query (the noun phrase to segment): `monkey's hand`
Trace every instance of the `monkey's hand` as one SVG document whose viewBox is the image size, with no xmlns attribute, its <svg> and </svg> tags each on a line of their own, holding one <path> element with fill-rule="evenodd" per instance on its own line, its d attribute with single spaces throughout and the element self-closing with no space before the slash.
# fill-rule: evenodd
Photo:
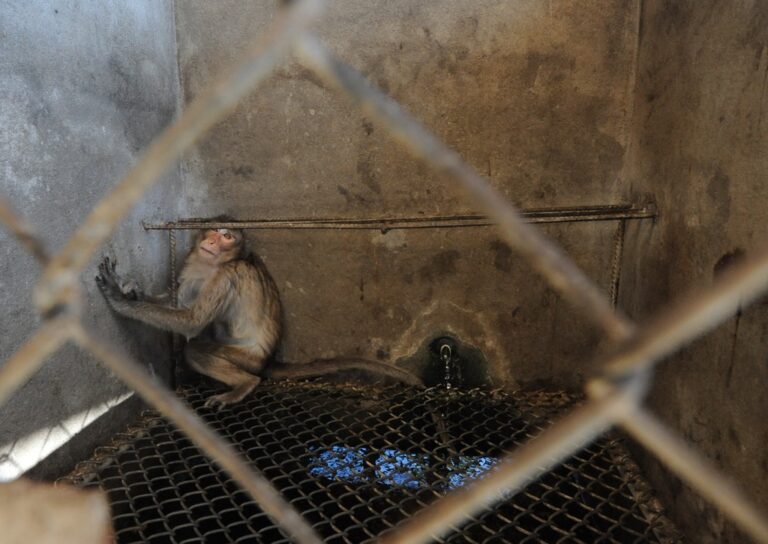
<svg viewBox="0 0 768 544">
<path fill-rule="evenodd" d="M 123 280 L 116 271 L 116 262 L 108 257 L 105 257 L 99 266 L 99 273 L 96 277 L 96 282 L 102 293 L 110 302 L 118 302 L 132 300 L 138 300 L 140 297 L 140 293 L 136 287 L 127 287 L 128 283 Z"/>
</svg>

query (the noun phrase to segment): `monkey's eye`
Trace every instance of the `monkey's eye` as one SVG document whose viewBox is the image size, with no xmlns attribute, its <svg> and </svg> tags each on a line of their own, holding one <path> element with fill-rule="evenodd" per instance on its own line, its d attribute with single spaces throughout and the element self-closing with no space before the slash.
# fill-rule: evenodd
<svg viewBox="0 0 768 544">
<path fill-rule="evenodd" d="M 223 236 L 226 240 L 230 240 L 234 237 L 229 232 L 225 232 Z"/>
</svg>

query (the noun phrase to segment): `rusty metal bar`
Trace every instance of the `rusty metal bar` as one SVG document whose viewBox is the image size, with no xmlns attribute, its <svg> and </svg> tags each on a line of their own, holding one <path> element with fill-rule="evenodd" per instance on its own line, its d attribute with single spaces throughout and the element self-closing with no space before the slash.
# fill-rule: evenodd
<svg viewBox="0 0 768 544">
<path fill-rule="evenodd" d="M 0 408 L 9 399 L 12 394 L 25 384 L 34 373 L 38 371 L 48 357 L 54 353 L 59 347 L 67 341 L 76 322 L 76 318 L 69 316 L 62 316 L 45 322 L 0 368 Z"/>
<path fill-rule="evenodd" d="M 221 118 L 235 107 L 239 99 L 270 73 L 300 34 L 318 17 L 324 2 L 320 0 L 302 0 L 291 4 L 290 8 L 280 12 L 270 28 L 244 56 L 234 68 L 199 95 L 177 121 L 168 127 L 156 138 L 140 160 L 109 194 L 99 202 L 62 250 L 53 257 L 36 289 L 35 302 L 43 314 L 57 304 L 65 303 L 73 298 L 72 286 L 92 255 L 109 236 L 116 226 L 151 185 L 157 181 L 175 159 Z"/>
<path fill-rule="evenodd" d="M 437 170 L 449 175 L 465 188 L 477 206 L 498 224 L 504 240 L 530 262 L 555 290 L 602 328 L 611 339 L 618 340 L 628 337 L 633 331 L 633 324 L 612 307 L 604 292 L 591 282 L 563 251 L 536 229 L 527 225 L 524 219 L 488 181 L 479 175 L 456 154 L 399 107 L 396 102 L 368 83 L 366 79 L 352 68 L 337 59 L 314 37 L 305 34 L 297 42 L 297 50 L 303 63 L 327 81 L 349 94 L 361 108 L 384 125 L 387 130 L 416 156 L 430 164 Z"/>
<path fill-rule="evenodd" d="M 619 419 L 635 409 L 645 389 L 645 380 L 635 380 L 625 388 L 591 400 L 574 410 L 533 439 L 505 456 L 487 476 L 453 492 L 415 514 L 392 533 L 381 539 L 382 544 L 412 544 L 425 542 L 444 534 L 480 510 L 519 491 L 543 472 L 551 468 L 607 430 Z"/>
<path fill-rule="evenodd" d="M 297 542 L 305 544 L 320 544 L 321 540 L 304 518 L 285 500 L 268 480 L 250 468 L 236 451 L 219 436 L 189 408 L 178 399 L 173 392 L 158 383 L 139 365 L 111 345 L 101 341 L 88 333 L 85 329 L 78 325 L 73 329 L 73 336 L 77 343 L 103 362 L 113 373 L 151 405 L 162 413 L 181 430 L 199 447 L 225 470 L 256 500 L 259 505 L 285 532 L 293 537 Z"/>
<path fill-rule="evenodd" d="M 23 219 L 16 215 L 5 199 L 0 198 L 0 223 L 6 225 L 10 231 L 33 255 L 40 265 L 44 265 L 48 262 L 49 258 L 47 253 L 34 231 Z"/>
<path fill-rule="evenodd" d="M 337 218 L 305 218 L 226 221 L 214 221 L 195 219 L 185 219 L 161 223 L 142 223 L 144 230 L 185 230 L 205 228 L 229 228 L 266 230 L 281 229 L 339 230 L 352 229 L 385 231 L 401 229 L 450 228 L 495 226 L 494 222 L 482 215 L 453 215 L 443 216 L 359 219 Z M 520 215 L 529 223 L 561 223 L 591 221 L 624 221 L 630 219 L 642 219 L 655 217 L 655 210 L 648 206 L 626 205 L 597 205 L 585 207 L 578 207 L 520 210 Z"/>
<path fill-rule="evenodd" d="M 621 426 L 685 481 L 735 521 L 758 542 L 768 543 L 768 522 L 762 514 L 732 483 L 694 451 L 674 433 L 670 431 L 650 413 L 641 408 L 636 411 L 628 414 L 621 420 Z"/>
<path fill-rule="evenodd" d="M 719 325 L 768 289 L 768 248 L 755 257 L 735 266 L 716 281 L 714 287 L 702 293 L 692 293 L 661 313 L 636 335 L 603 362 L 603 376 L 609 380 L 619 380 L 630 374 L 648 369 L 656 365 L 660 359 L 672 353 L 692 340 Z"/>
<path fill-rule="evenodd" d="M 622 261 L 623 257 L 624 240 L 626 228 L 626 220 L 622 219 L 618 224 L 614 236 L 614 243 L 611 261 L 611 271 L 609 297 L 614 308 L 618 307 L 619 289 L 620 285 Z"/>
</svg>

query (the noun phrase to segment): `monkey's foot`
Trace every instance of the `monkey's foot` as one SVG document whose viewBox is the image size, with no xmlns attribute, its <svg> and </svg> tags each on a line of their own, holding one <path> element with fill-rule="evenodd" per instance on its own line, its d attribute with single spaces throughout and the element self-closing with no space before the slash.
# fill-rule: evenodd
<svg viewBox="0 0 768 544">
<path fill-rule="evenodd" d="M 254 378 L 246 383 L 241 384 L 232 389 L 231 391 L 209 397 L 204 404 L 205 407 L 213 408 L 219 410 L 229 405 L 235 404 L 243 400 L 247 395 L 251 393 L 256 386 L 260 383 L 261 379 L 255 376 Z"/>
</svg>

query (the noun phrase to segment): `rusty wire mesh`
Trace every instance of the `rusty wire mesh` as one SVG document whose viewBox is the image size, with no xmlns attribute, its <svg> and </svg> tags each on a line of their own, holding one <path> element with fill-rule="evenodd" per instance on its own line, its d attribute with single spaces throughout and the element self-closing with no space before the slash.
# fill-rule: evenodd
<svg viewBox="0 0 768 544">
<path fill-rule="evenodd" d="M 289 50 L 297 51 L 300 62 L 346 93 L 409 150 L 463 187 L 481 212 L 498 224 L 502 237 L 525 258 L 565 298 L 595 322 L 615 344 L 603 361 L 604 373 L 590 381 L 586 390 L 590 399 L 503 458 L 492 475 L 455 490 L 421 510 L 382 539 L 387 542 L 418 542 L 449 532 L 451 527 L 473 516 L 508 493 L 520 492 L 543 466 L 553 467 L 617 423 L 759 541 L 768 542 L 768 521 L 734 486 L 641 405 L 655 364 L 687 342 L 715 327 L 765 290 L 768 283 L 768 252 L 763 252 L 723 277 L 710 291 L 683 299 L 636 333 L 634 324 L 613 309 L 608 298 L 575 266 L 568 256 L 522 218 L 491 184 L 381 92 L 369 85 L 359 73 L 334 57 L 308 30 L 322 10 L 323 0 L 298 0 L 289 6 L 232 70 L 197 96 L 180 118 L 156 139 L 140 161 L 94 209 L 66 245 L 49 260 L 30 230 L 2 204 L 0 219 L 46 265 L 35 291 L 35 302 L 46 322 L 0 369 L 0 403 L 4 403 L 60 346 L 70 339 L 91 352 L 177 426 L 237 481 L 281 528 L 299 543 L 320 542 L 320 537 L 272 485 L 167 389 L 153 381 L 139 365 L 111 345 L 97 339 L 82 326 L 78 277 L 96 251 L 128 211 L 179 155 L 235 106 L 240 97 L 265 78 Z"/>
<path fill-rule="evenodd" d="M 371 541 L 440 496 L 489 471 L 501 453 L 533 437 L 573 400 L 558 392 L 506 393 L 499 391 L 361 387 L 302 383 L 266 385 L 241 404 L 219 412 L 203 407 L 211 389 L 186 387 L 178 393 L 213 427 L 241 451 L 313 525 L 325 542 L 356 544 Z M 121 544 L 145 542 L 221 541 L 234 542 L 288 542 L 287 536 L 220 470 L 156 411 L 83 463 L 63 481 L 106 490 L 111 504 L 116 540 Z M 680 541 L 653 497 L 641 490 L 645 487 L 616 437 L 597 440 L 530 484 L 519 494 L 505 497 L 495 508 L 474 517 L 460 529 L 439 540 L 448 543 L 650 543 L 671 544 Z"/>
</svg>

